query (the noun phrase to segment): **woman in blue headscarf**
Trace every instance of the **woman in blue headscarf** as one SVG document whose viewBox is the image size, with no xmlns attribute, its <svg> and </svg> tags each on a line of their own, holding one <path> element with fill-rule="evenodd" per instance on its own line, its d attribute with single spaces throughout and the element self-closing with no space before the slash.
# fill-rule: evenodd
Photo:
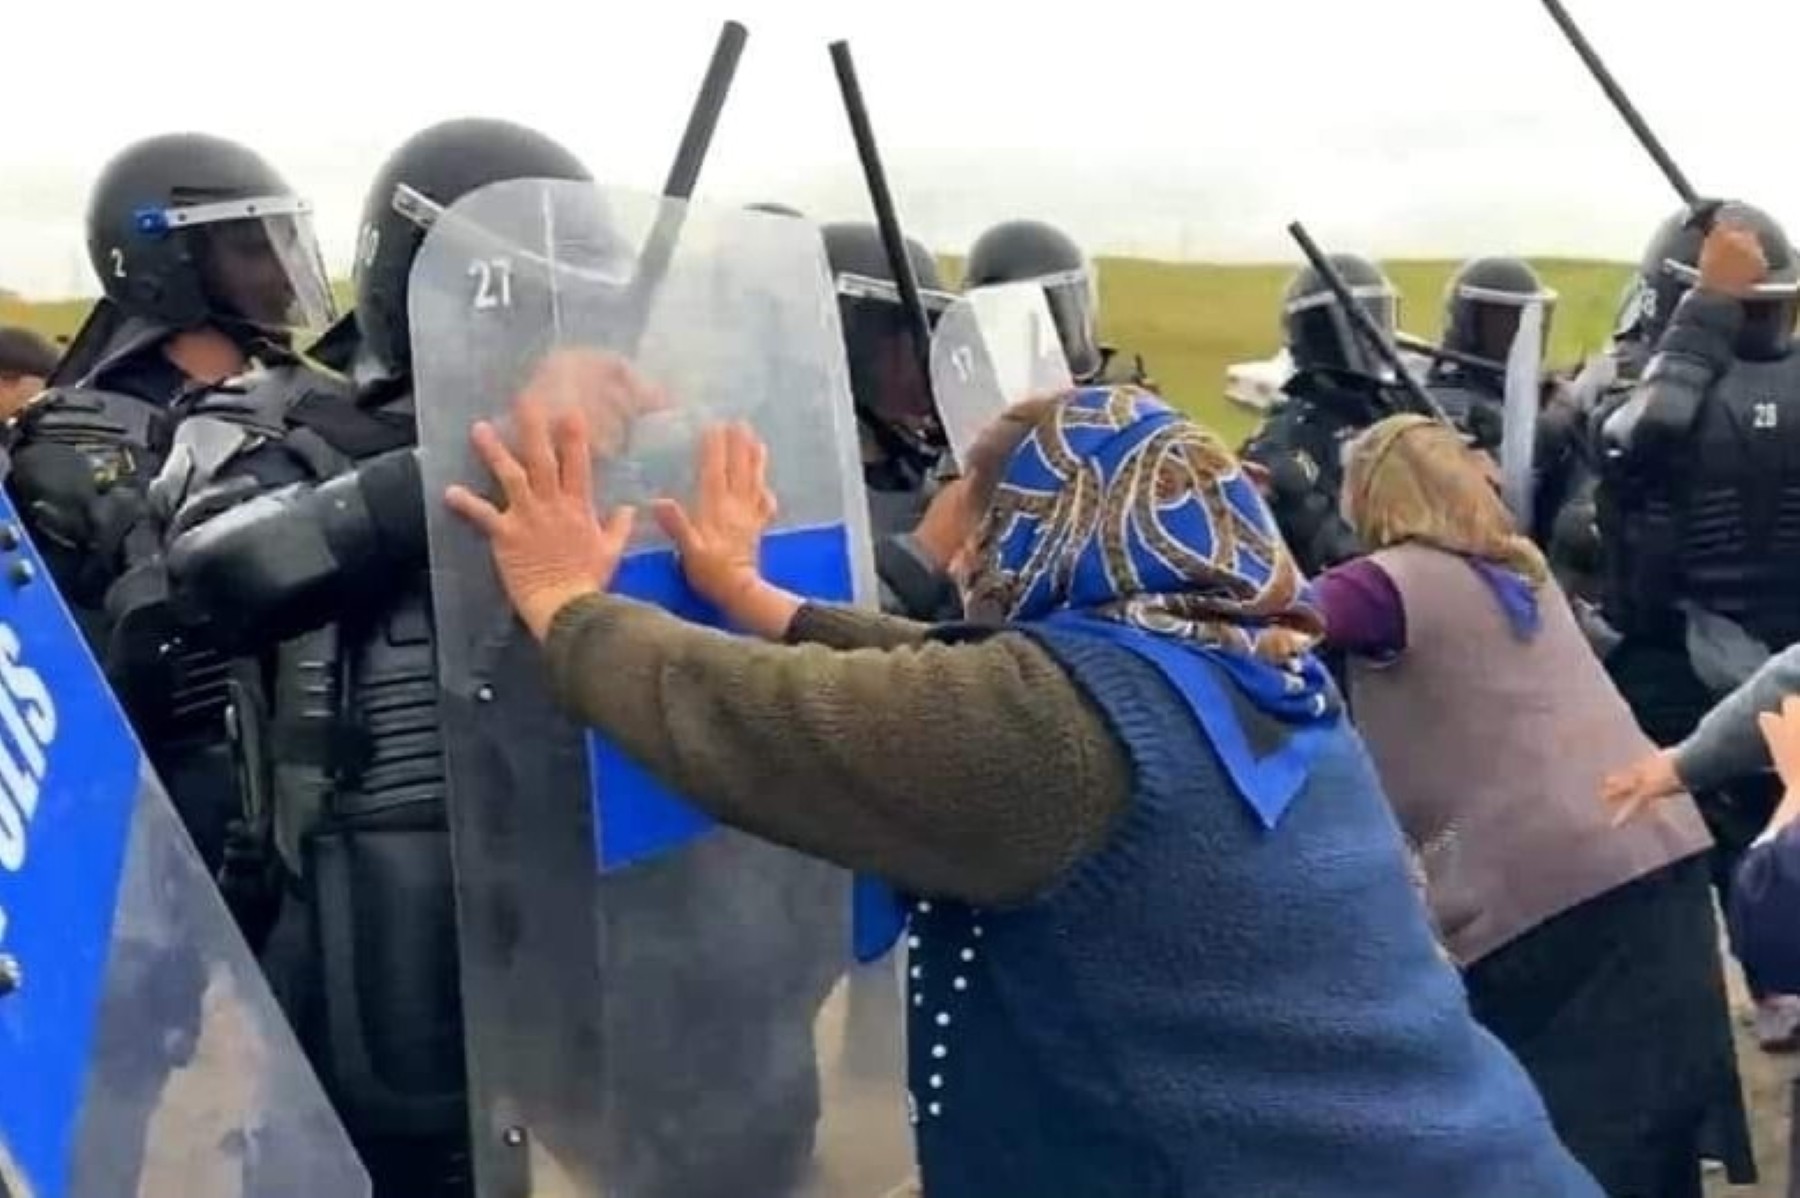
<svg viewBox="0 0 1800 1198">
<path fill-rule="evenodd" d="M 758 577 L 756 544 L 773 511 L 758 443 L 742 428 L 708 435 L 694 504 L 657 506 L 695 589 L 763 641 L 726 637 L 606 592 L 630 528 L 629 513 L 593 514 L 581 425 L 522 401 L 517 456 L 485 425 L 474 441 L 505 489 L 504 510 L 457 489 L 448 502 L 487 533 L 511 600 L 539 640 L 563 703 L 719 821 L 891 882 L 910 902 L 909 1087 L 927 1198 L 1190 1198 L 1267 1195 L 1379 1198 L 1599 1198 L 1599 1190 L 1560 1145 L 1531 1083 L 1505 1050 L 1476 1025 L 1409 881 L 1399 832 L 1313 649 L 1321 630 L 1300 576 L 1254 486 L 1219 439 L 1141 390 L 1095 387 L 1015 407 L 970 452 L 958 496 L 968 537 L 955 565 L 973 623 L 940 629 L 802 601 Z"/>
</svg>

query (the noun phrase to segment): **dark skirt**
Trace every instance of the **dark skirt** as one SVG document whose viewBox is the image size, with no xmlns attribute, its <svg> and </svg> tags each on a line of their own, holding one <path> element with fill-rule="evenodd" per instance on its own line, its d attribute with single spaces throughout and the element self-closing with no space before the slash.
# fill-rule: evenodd
<svg viewBox="0 0 1800 1198">
<path fill-rule="evenodd" d="M 1513 1051 L 1537 1084 L 1561 1138 L 1612 1198 L 1701 1198 L 1701 1155 L 1722 1159 L 1733 1182 L 1747 1184 L 1756 1178 L 1749 1128 L 1738 1074 L 1706 856 L 1700 854 L 1594 898 L 1521 936 L 1464 971 L 1471 1004 L 1477 1019 Z"/>
</svg>

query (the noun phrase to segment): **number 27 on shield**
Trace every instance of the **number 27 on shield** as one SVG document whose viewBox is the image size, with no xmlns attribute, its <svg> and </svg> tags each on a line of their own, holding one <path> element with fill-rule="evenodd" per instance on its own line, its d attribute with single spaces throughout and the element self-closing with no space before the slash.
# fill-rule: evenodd
<svg viewBox="0 0 1800 1198">
<path fill-rule="evenodd" d="M 511 264 L 508 258 L 473 259 L 466 273 L 476 282 L 472 303 L 473 310 L 480 311 L 512 307 Z"/>
</svg>

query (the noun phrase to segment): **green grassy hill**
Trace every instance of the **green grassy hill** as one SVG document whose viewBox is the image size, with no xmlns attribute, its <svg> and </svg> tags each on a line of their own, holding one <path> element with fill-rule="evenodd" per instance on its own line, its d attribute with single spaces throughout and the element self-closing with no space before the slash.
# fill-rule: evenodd
<svg viewBox="0 0 1800 1198">
<path fill-rule="evenodd" d="M 1221 400 L 1225 368 L 1232 363 L 1268 357 L 1279 347 L 1278 301 L 1292 268 L 1271 266 L 1222 266 L 1111 258 L 1099 264 L 1106 337 L 1124 349 L 1141 354 L 1167 394 L 1235 439 L 1249 430 L 1256 417 Z M 1559 364 L 1576 361 L 1605 343 L 1628 268 L 1621 265 L 1576 261 L 1548 261 L 1537 264 L 1549 283 L 1562 294 L 1554 327 L 1553 356 Z M 1435 339 L 1441 329 L 1443 289 L 1454 262 L 1406 262 L 1387 265 L 1405 297 L 1402 322 L 1410 332 Z M 52 335 L 73 333 L 86 309 L 86 301 L 30 303 L 0 298 L 0 324 L 23 323 Z"/>
<path fill-rule="evenodd" d="M 1234 267 L 1109 259 L 1099 268 L 1105 337 L 1122 348 L 1141 355 L 1168 395 L 1234 438 L 1248 431 L 1257 417 L 1221 400 L 1225 369 L 1233 363 L 1268 357 L 1280 347 L 1279 300 L 1293 268 L 1261 266 Z M 1554 322 L 1552 356 L 1557 363 L 1578 361 L 1604 344 L 1613 327 L 1616 305 L 1630 269 L 1622 265 L 1562 261 L 1538 263 L 1547 281 L 1561 296 Z M 1436 340 L 1441 331 L 1443 289 L 1456 264 L 1449 262 L 1386 263 L 1386 267 L 1403 294 L 1402 325 L 1411 333 Z"/>
</svg>

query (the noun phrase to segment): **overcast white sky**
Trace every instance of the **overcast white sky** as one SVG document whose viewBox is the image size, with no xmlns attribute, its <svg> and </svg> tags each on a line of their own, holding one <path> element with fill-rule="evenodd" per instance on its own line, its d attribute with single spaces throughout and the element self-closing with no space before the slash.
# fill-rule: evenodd
<svg viewBox="0 0 1800 1198">
<path fill-rule="evenodd" d="M 1517 250 L 1631 257 L 1674 201 L 1535 0 L 1117 0 L 1068 6 L 1068 15 L 1013 0 L 737 0 L 461 0 L 314 0 L 288 7 L 205 0 L 161 7 L 111 0 L 6 0 L 8 41 L 31 54 L 0 78 L 0 284 L 39 294 L 92 289 L 78 226 L 88 184 L 108 154 L 135 138 L 182 127 L 211 131 L 252 143 L 319 205 L 322 236 L 335 269 L 346 262 L 364 187 L 387 151 L 418 127 L 446 117 L 487 114 L 531 123 L 571 145 L 604 181 L 653 190 L 662 181 L 720 20 L 732 16 L 750 27 L 750 43 L 700 190 L 719 200 L 783 199 L 818 217 L 860 217 L 869 211 L 825 49 L 831 38 L 850 38 L 908 232 L 955 250 L 994 219 L 1033 214 L 1061 222 L 1097 250 L 1211 259 L 1292 260 L 1281 226 L 1298 215 L 1328 244 L 1391 256 Z M 1800 224 L 1800 152 L 1792 132 L 1800 1 L 1566 0 L 1698 187 L 1753 199 Z"/>
</svg>

